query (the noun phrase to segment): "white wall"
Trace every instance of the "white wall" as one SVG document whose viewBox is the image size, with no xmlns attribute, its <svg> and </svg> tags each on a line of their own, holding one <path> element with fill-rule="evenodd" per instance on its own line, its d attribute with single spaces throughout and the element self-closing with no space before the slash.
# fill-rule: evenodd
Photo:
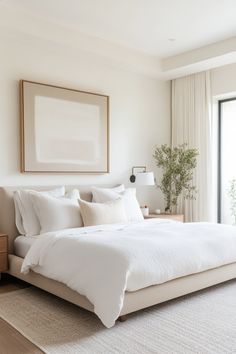
<svg viewBox="0 0 236 354">
<path fill-rule="evenodd" d="M 156 171 L 152 155 L 155 144 L 169 143 L 170 135 L 170 87 L 168 82 L 163 82 L 131 71 L 110 61 L 104 57 L 54 42 L 8 30 L 0 29 L 1 52 L 0 77 L 0 185 L 69 184 L 113 184 L 123 182 L 127 184 L 132 166 L 137 165 L 147 165 L 148 169 Z M 18 81 L 21 79 L 25 79 L 59 85 L 66 87 L 107 94 L 110 96 L 110 159 L 111 173 L 103 175 L 20 174 L 19 97 Z M 151 187 L 143 188 L 139 192 L 140 202 L 147 202 L 153 207 L 162 206 L 159 192 Z"/>
<path fill-rule="evenodd" d="M 236 93 L 236 63 L 224 66 L 211 70 L 212 90 L 212 95 L 215 96 L 235 95 Z"/>
</svg>

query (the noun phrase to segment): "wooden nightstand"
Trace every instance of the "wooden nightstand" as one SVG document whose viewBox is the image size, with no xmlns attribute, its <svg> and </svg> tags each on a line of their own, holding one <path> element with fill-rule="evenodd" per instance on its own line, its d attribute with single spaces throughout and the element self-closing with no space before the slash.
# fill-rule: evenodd
<svg viewBox="0 0 236 354">
<path fill-rule="evenodd" d="M 1 234 L 0 232 L 0 280 L 1 278 L 1 272 L 3 272 L 7 271 L 8 267 L 8 236 L 5 234 Z"/>
<path fill-rule="evenodd" d="M 150 215 L 143 217 L 146 219 L 159 218 L 164 219 L 168 219 L 177 221 L 184 222 L 184 215 L 182 214 L 148 214 Z"/>
</svg>

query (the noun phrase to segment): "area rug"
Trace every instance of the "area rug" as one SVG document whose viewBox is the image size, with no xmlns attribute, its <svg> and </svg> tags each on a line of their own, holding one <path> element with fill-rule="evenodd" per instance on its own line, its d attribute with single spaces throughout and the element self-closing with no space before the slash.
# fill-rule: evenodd
<svg viewBox="0 0 236 354">
<path fill-rule="evenodd" d="M 193 353 L 204 354 L 229 354 L 236 353 L 236 280 L 227 283 L 190 295 L 129 315 L 126 322 L 118 322 L 112 329 L 106 329 L 95 315 L 90 313 L 56 297 L 33 287 L 6 294 L 0 295 L 0 317 L 6 321 L 47 354 L 115 354 L 119 353 L 130 354 L 144 354 L 148 353 L 163 354 L 189 354 Z"/>
</svg>

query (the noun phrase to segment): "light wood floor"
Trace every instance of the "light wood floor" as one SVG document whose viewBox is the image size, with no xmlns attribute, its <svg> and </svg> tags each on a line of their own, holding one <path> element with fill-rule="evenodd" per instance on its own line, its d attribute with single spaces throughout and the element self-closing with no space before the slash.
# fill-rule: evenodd
<svg viewBox="0 0 236 354">
<path fill-rule="evenodd" d="M 42 354 L 43 352 L 23 336 L 6 322 L 0 318 L 0 354 Z M 2 279 L 0 281 L 0 294 L 6 293 L 24 288 L 28 286 L 27 284 L 16 279 L 8 276 L 2 275 Z"/>
</svg>

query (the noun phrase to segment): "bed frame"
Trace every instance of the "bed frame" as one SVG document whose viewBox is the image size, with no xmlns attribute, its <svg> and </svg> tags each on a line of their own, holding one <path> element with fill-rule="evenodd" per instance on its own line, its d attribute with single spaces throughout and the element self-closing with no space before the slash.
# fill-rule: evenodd
<svg viewBox="0 0 236 354">
<path fill-rule="evenodd" d="M 86 297 L 79 294 L 63 284 L 45 277 L 32 271 L 26 275 L 22 274 L 20 271 L 23 259 L 14 255 L 14 240 L 18 235 L 15 223 L 13 192 L 17 189 L 33 189 L 38 191 L 56 188 L 58 186 L 35 186 L 25 187 L 0 187 L 0 231 L 8 235 L 9 268 L 7 273 L 70 302 L 92 312 L 94 311 L 93 306 Z M 148 287 L 137 291 L 125 293 L 124 304 L 119 318 L 124 320 L 124 316 L 135 311 L 161 303 L 220 283 L 236 278 L 236 263 L 231 263 L 217 268 L 183 277 L 158 285 Z M 67 186 L 67 190 L 77 188 L 80 190 L 81 198 L 90 201 L 92 197 L 89 187 L 83 186 Z"/>
</svg>

